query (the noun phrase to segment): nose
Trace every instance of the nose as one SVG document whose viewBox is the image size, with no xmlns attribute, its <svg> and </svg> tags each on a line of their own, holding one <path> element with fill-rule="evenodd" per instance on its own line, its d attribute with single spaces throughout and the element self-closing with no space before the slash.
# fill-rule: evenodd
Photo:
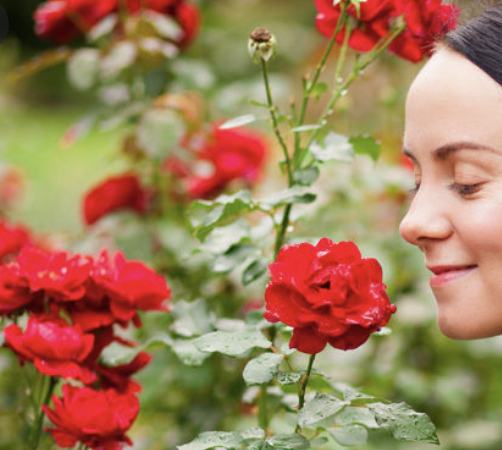
<svg viewBox="0 0 502 450">
<path fill-rule="evenodd" d="M 427 242 L 446 239 L 452 234 L 453 228 L 450 220 L 448 207 L 449 199 L 443 198 L 431 189 L 427 189 L 422 185 L 414 198 L 407 213 L 401 222 L 399 229 L 401 236 L 408 242 L 419 247 L 423 250 Z"/>
</svg>

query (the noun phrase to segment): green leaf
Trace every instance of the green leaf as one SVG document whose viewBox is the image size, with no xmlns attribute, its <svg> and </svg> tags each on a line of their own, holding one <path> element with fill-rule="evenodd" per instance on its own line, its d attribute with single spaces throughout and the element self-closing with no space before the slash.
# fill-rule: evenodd
<svg viewBox="0 0 502 450">
<path fill-rule="evenodd" d="M 243 285 L 247 285 L 259 278 L 266 273 L 268 265 L 266 259 L 260 258 L 251 262 L 245 269 L 243 273 L 242 279 Z"/>
<path fill-rule="evenodd" d="M 340 411 L 348 404 L 330 395 L 317 392 L 316 393 L 315 397 L 300 410 L 298 418 L 298 422 L 301 427 L 307 427 L 311 428 L 317 424 L 334 415 Z"/>
<path fill-rule="evenodd" d="M 237 357 L 252 349 L 257 347 L 262 348 L 268 348 L 272 345 L 261 332 L 254 330 L 245 330 L 234 332 L 218 331 L 207 334 L 197 338 L 194 342 L 197 348 L 201 351 L 209 353 L 218 352 L 233 357 Z"/>
<path fill-rule="evenodd" d="M 321 128 L 321 125 L 317 124 L 307 124 L 309 125 L 304 125 L 293 128 L 290 130 L 294 133 L 300 133 L 302 132 L 315 130 Z"/>
<path fill-rule="evenodd" d="M 360 135 L 349 138 L 349 141 L 352 146 L 355 153 L 359 155 L 368 155 L 376 162 L 380 154 L 381 148 L 381 144 L 376 141 L 372 136 L 366 135 Z"/>
<path fill-rule="evenodd" d="M 391 432 L 394 438 L 400 441 L 416 441 L 434 444 L 439 444 L 434 424 L 426 414 L 414 411 L 410 406 L 405 403 L 392 404 L 376 403 L 368 404 L 368 409 L 374 414 L 376 422 L 383 428 Z"/>
<path fill-rule="evenodd" d="M 250 255 L 258 255 L 259 253 L 258 249 L 253 244 L 247 243 L 231 246 L 223 255 L 221 255 L 211 262 L 211 267 L 214 273 L 227 273 L 231 271 L 246 260 Z"/>
<path fill-rule="evenodd" d="M 277 435 L 273 436 L 266 441 L 273 449 L 280 450 L 305 450 L 310 448 L 310 444 L 308 440 L 305 436 L 298 434 L 291 434 L 287 435 Z"/>
<path fill-rule="evenodd" d="M 219 128 L 222 129 L 229 129 L 239 127 L 253 122 L 257 120 L 257 117 L 253 114 L 249 114 L 245 115 L 242 115 L 231 119 L 223 123 Z"/>
<path fill-rule="evenodd" d="M 143 349 L 147 351 L 153 349 L 161 347 L 166 347 L 171 348 L 173 343 L 173 340 L 169 335 L 165 334 L 158 334 L 151 338 L 143 347 Z"/>
<path fill-rule="evenodd" d="M 265 430 L 262 429 L 258 427 L 254 427 L 240 433 L 243 439 L 264 439 L 265 437 Z"/>
<path fill-rule="evenodd" d="M 177 334 L 184 337 L 190 337 L 197 336 L 208 333 L 213 329 L 211 325 L 213 321 L 205 301 L 201 299 L 191 302 L 179 301 L 174 303 L 172 313 L 175 320 L 172 326 L 173 331 Z"/>
<path fill-rule="evenodd" d="M 329 87 L 330 86 L 326 83 L 322 82 L 318 82 L 314 87 L 311 92 L 309 96 L 311 97 L 318 98 L 323 94 L 328 91 Z"/>
<path fill-rule="evenodd" d="M 100 356 L 101 362 L 108 366 L 115 366 L 128 363 L 132 361 L 137 355 L 141 350 L 139 347 L 132 348 L 120 344 L 115 342 L 113 342 L 106 347 L 105 347 Z"/>
<path fill-rule="evenodd" d="M 244 369 L 243 374 L 244 379 L 247 385 L 259 385 L 267 383 L 273 379 L 277 372 L 280 364 L 283 360 L 283 355 L 274 353 L 265 353 L 248 362 Z"/>
<path fill-rule="evenodd" d="M 374 415 L 370 412 L 368 408 L 364 407 L 359 407 L 347 406 L 336 416 L 335 423 L 340 426 L 358 424 L 362 425 L 367 428 L 372 429 L 380 429 L 380 427 L 375 420 Z"/>
<path fill-rule="evenodd" d="M 329 431 L 335 440 L 339 443 L 344 446 L 353 446 L 365 444 L 368 438 L 368 434 L 367 429 L 360 425 L 354 424 L 340 427 L 330 428 Z"/>
<path fill-rule="evenodd" d="M 303 375 L 301 373 L 295 372 L 279 372 L 276 377 L 278 382 L 282 385 L 289 385 L 294 384 L 300 382 L 301 379 Z"/>
<path fill-rule="evenodd" d="M 224 195 L 220 196 L 212 202 L 204 201 L 196 201 L 191 204 L 189 208 L 189 212 L 194 234 L 196 238 L 203 242 L 213 229 L 237 219 L 240 213 L 252 210 L 255 206 L 249 191 L 244 190 L 230 196 Z"/>
<path fill-rule="evenodd" d="M 289 204 L 296 204 L 301 203 L 306 204 L 314 202 L 316 198 L 315 194 L 311 192 L 308 192 L 305 188 L 298 185 L 296 185 L 291 188 L 275 193 L 259 201 L 260 205 L 276 208 L 282 205 Z"/>
<path fill-rule="evenodd" d="M 193 339 L 178 339 L 173 341 L 172 345 L 172 349 L 176 355 L 185 365 L 192 366 L 198 366 L 202 365 L 205 360 L 211 355 L 201 351 L 195 346 Z"/>
<path fill-rule="evenodd" d="M 223 227 L 219 227 L 213 230 L 200 247 L 200 250 L 216 254 L 220 254 L 224 253 L 233 246 L 249 239 L 250 233 L 250 229 L 248 223 L 243 219 L 237 219 L 235 222 Z"/>
<path fill-rule="evenodd" d="M 99 71 L 99 61 L 101 53 L 95 49 L 86 48 L 75 51 L 70 57 L 67 64 L 67 71 L 69 80 L 76 89 L 81 91 L 89 89 L 97 80 L 97 78 Z"/>
<path fill-rule="evenodd" d="M 211 431 L 202 433 L 190 443 L 176 447 L 180 450 L 203 450 L 215 448 L 234 449 L 238 449 L 241 445 L 243 440 L 239 433 L 235 432 L 226 432 Z"/>
<path fill-rule="evenodd" d="M 303 186 L 309 186 L 313 184 L 317 180 L 319 176 L 319 170 L 317 166 L 310 166 L 303 169 L 298 170 L 293 173 L 293 181 L 297 184 Z"/>
<path fill-rule="evenodd" d="M 322 145 L 315 141 L 309 148 L 310 152 L 315 159 L 320 162 L 324 162 L 332 160 L 348 163 L 352 162 L 354 155 L 354 151 L 352 145 L 347 137 L 330 131 L 326 137 Z"/>
</svg>

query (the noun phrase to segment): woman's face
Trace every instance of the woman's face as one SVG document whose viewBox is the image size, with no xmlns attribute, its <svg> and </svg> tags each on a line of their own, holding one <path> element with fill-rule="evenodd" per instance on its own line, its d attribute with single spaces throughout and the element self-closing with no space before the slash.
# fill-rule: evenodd
<svg viewBox="0 0 502 450">
<path fill-rule="evenodd" d="M 409 210 L 401 223 L 400 232 L 404 239 L 416 246 L 424 253 L 426 267 L 431 271 L 430 284 L 438 303 L 438 324 L 444 334 L 455 339 L 473 339 L 502 334 L 502 87 L 475 65 L 462 56 L 444 47 L 431 58 L 412 85 L 406 103 L 406 118 L 404 140 L 404 151 L 414 163 L 416 191 Z"/>
</svg>

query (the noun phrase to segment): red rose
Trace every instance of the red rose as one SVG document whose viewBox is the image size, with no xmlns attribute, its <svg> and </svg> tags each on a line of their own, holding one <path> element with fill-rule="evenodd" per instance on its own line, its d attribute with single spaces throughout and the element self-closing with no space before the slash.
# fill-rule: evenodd
<svg viewBox="0 0 502 450">
<path fill-rule="evenodd" d="M 0 219 L 0 261 L 3 261 L 7 257 L 17 254 L 24 246 L 29 244 L 33 241 L 29 231 L 24 227 L 20 225 L 9 225 L 4 219 Z"/>
<path fill-rule="evenodd" d="M 44 291 L 42 292 L 58 301 L 72 301 L 81 299 L 86 294 L 86 285 L 91 267 L 90 261 L 81 257 L 80 255 L 71 256 L 66 252 L 47 252 L 31 247 L 24 247 L 16 259 L 16 262 L 19 266 L 19 274 L 26 279 L 32 292 Z"/>
<path fill-rule="evenodd" d="M 112 177 L 102 182 L 87 193 L 84 200 L 83 209 L 83 213 L 86 224 L 91 225 L 107 214 L 114 211 L 124 209 L 130 209 L 142 214 L 147 209 L 149 198 L 147 191 L 142 188 L 137 177 L 132 174 L 126 174 L 120 176 Z"/>
<path fill-rule="evenodd" d="M 348 45 L 358 51 L 370 51 L 380 39 L 386 35 L 389 30 L 391 18 L 397 15 L 393 0 L 368 0 L 360 4 L 360 13 L 358 17 L 355 5 L 349 5 L 347 13 L 357 20 L 357 26 L 352 30 Z M 318 13 L 316 17 L 316 24 L 318 31 L 330 39 L 334 32 L 341 14 L 341 4 L 334 5 L 332 0 L 315 0 L 315 5 L 317 9 Z M 344 39 L 345 27 L 343 27 L 336 38 L 337 44 L 342 44 Z"/>
<path fill-rule="evenodd" d="M 140 352 L 131 362 L 117 366 L 110 367 L 98 364 L 99 365 L 94 366 L 94 370 L 101 375 L 101 389 L 113 388 L 119 392 L 139 392 L 141 389 L 141 385 L 137 382 L 131 379 L 130 377 L 148 365 L 152 358 L 147 352 Z"/>
<path fill-rule="evenodd" d="M 49 0 L 38 7 L 34 14 L 36 29 L 36 34 L 42 37 L 51 39 L 59 44 L 63 44 L 67 43 L 77 36 L 87 32 L 102 19 L 107 15 L 116 10 L 118 4 L 116 0 Z"/>
<path fill-rule="evenodd" d="M 105 250 L 100 256 L 91 274 L 91 278 L 98 288 L 102 289 L 110 301 L 110 310 L 116 320 L 125 321 L 138 319 L 137 310 L 151 310 L 164 311 L 169 309 L 162 304 L 170 298 L 170 291 L 165 279 L 140 261 L 127 261 L 120 251 L 116 252 L 112 262 Z"/>
<path fill-rule="evenodd" d="M 94 382 L 97 378 L 95 374 L 81 364 L 91 351 L 94 343 L 94 337 L 89 334 L 84 334 L 78 327 L 72 327 L 62 319 L 50 317 L 40 318 L 32 316 L 29 320 L 24 334 L 20 326 L 13 324 L 4 329 L 5 345 L 13 350 L 21 362 L 32 361 L 39 372 L 52 376 L 58 376 L 75 379 L 87 384 Z"/>
<path fill-rule="evenodd" d="M 253 184 L 258 180 L 264 165 L 267 150 L 267 144 L 261 135 L 248 129 L 220 129 L 216 124 L 207 138 L 198 135 L 193 138 L 195 150 L 195 160 L 190 168 L 178 160 L 169 159 L 166 163 L 165 168 L 176 176 L 185 180 L 187 193 L 194 198 L 209 198 L 219 195 L 232 181 L 242 181 L 248 184 Z M 190 146 L 191 141 L 187 141 Z"/>
<path fill-rule="evenodd" d="M 36 296 L 33 296 L 29 290 L 28 283 L 19 273 L 19 268 L 17 264 L 9 264 L 7 265 L 0 265 L 0 315 L 7 315 L 29 305 L 35 300 Z"/>
<path fill-rule="evenodd" d="M 460 10 L 454 5 L 442 5 L 440 0 L 395 0 L 399 13 L 404 15 L 407 26 L 406 30 L 397 37 L 389 46 L 389 50 L 406 59 L 412 62 L 418 62 L 422 60 L 424 56 L 430 56 L 433 49 L 433 44 L 437 39 L 440 36 L 455 28 Z"/>
<path fill-rule="evenodd" d="M 375 259 L 362 259 L 359 250 L 353 242 L 343 242 L 336 244 L 324 237 L 316 246 L 307 243 L 285 246 L 280 250 L 276 262 L 270 265 L 271 280 L 267 286 L 265 294 L 266 306 L 265 318 L 272 322 L 281 322 L 294 328 L 290 346 L 306 353 L 313 354 L 321 352 L 328 342 L 334 347 L 345 350 L 357 348 L 367 340 L 370 334 L 385 326 L 396 308 L 389 302 L 382 279 L 381 267 Z"/>
<path fill-rule="evenodd" d="M 42 408 L 49 418 L 57 427 L 44 429 L 50 432 L 60 447 L 74 447 L 77 442 L 81 442 L 91 449 L 98 450 L 121 450 L 125 444 L 132 445 L 132 441 L 125 434 L 132 425 L 139 411 L 139 401 L 133 394 L 120 394 L 113 390 L 99 391 L 88 388 L 75 387 L 67 384 L 62 387 L 63 398 L 52 397 L 54 404 L 53 410 L 44 405 Z"/>
</svg>

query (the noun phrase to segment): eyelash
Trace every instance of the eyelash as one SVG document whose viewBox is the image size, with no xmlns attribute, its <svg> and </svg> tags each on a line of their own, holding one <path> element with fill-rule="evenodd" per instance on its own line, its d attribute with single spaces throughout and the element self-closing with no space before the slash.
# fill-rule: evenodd
<svg viewBox="0 0 502 450">
<path fill-rule="evenodd" d="M 447 187 L 451 190 L 461 196 L 464 197 L 475 194 L 481 187 L 481 183 L 469 185 L 456 183 L 452 183 Z M 420 184 L 417 184 L 415 187 L 409 190 L 409 193 L 413 195 L 417 193 L 420 187 Z"/>
</svg>

